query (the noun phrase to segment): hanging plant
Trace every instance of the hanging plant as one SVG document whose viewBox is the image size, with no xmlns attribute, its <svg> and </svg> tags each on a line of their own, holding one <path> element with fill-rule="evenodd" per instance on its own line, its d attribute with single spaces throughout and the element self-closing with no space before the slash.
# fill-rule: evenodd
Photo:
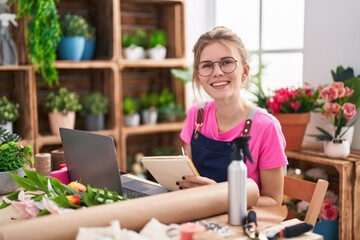
<svg viewBox="0 0 360 240">
<path fill-rule="evenodd" d="M 29 61 L 34 65 L 36 72 L 42 76 L 45 82 L 50 86 L 54 83 L 59 86 L 59 80 L 58 73 L 54 65 L 56 58 L 56 50 L 62 34 L 57 14 L 56 4 L 59 0 L 17 0 L 17 18 L 23 18 L 28 17 L 29 21 L 26 27 L 25 39 L 28 52 Z M 16 0 L 12 0 L 12 5 Z"/>
</svg>

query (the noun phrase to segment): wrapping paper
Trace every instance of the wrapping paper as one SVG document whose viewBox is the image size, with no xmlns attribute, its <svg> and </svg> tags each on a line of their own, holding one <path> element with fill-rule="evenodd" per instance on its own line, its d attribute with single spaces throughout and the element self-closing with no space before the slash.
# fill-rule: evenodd
<svg viewBox="0 0 360 240">
<path fill-rule="evenodd" d="M 5 240 L 27 239 L 29 240 L 34 239 L 39 240 L 44 239 L 60 240 L 75 239 L 79 227 L 88 227 L 107 226 L 112 220 L 119 220 L 122 228 L 137 231 L 141 230 L 147 222 L 154 218 L 163 224 L 180 223 L 202 219 L 226 213 L 228 209 L 228 184 L 225 182 L 217 184 L 166 193 L 109 204 L 80 209 L 75 211 L 58 215 L 50 215 L 29 220 L 25 220 L 0 226 L 0 239 Z M 247 184 L 248 197 L 247 198 L 248 207 L 252 207 L 256 204 L 259 194 L 259 190 L 254 180 L 248 179 Z"/>
</svg>

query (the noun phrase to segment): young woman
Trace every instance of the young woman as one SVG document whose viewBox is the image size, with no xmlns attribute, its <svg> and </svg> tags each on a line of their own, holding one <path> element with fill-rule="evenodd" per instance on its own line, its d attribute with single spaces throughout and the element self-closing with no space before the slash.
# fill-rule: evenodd
<svg viewBox="0 0 360 240">
<path fill-rule="evenodd" d="M 254 163 L 247 161 L 248 177 L 253 179 L 258 184 L 260 191 L 260 197 L 256 206 L 273 206 L 282 205 L 284 168 L 288 163 L 284 151 L 286 143 L 278 121 L 264 110 L 253 106 L 242 98 L 240 89 L 245 85 L 249 72 L 249 67 L 247 63 L 247 54 L 241 39 L 229 29 L 222 27 L 217 27 L 202 35 L 194 46 L 194 64 L 193 83 L 199 91 L 201 87 L 214 99 L 203 103 L 196 103 L 188 111 L 184 127 L 180 135 L 185 144 L 185 152 L 192 159 L 200 174 L 200 177 L 184 176 L 182 180 L 178 181 L 179 188 L 182 189 L 220 182 L 227 181 L 227 168 L 230 163 L 232 150 L 230 142 L 248 131 L 250 137 L 249 147 Z M 246 119 L 252 119 L 252 124 L 244 131 Z"/>
</svg>

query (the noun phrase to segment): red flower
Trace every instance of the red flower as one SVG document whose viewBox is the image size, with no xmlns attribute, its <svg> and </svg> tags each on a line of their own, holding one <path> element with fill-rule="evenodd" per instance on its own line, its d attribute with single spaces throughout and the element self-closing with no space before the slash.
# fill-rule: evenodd
<svg viewBox="0 0 360 240">
<path fill-rule="evenodd" d="M 66 196 L 66 197 L 70 203 L 76 205 L 80 205 L 80 203 L 81 197 L 78 195 L 68 195 L 70 196 Z"/>
<path fill-rule="evenodd" d="M 328 220 L 332 220 L 337 219 L 338 215 L 338 206 L 335 205 L 331 199 L 327 198 L 325 198 L 322 205 L 320 210 L 319 217 L 321 219 Z"/>
</svg>

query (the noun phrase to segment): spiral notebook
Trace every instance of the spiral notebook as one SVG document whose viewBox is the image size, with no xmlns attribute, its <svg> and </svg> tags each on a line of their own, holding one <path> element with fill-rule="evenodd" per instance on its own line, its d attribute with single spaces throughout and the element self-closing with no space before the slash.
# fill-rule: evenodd
<svg viewBox="0 0 360 240">
<path fill-rule="evenodd" d="M 191 159 L 186 156 L 144 156 L 141 161 L 151 174 L 162 187 L 168 190 L 179 190 L 179 186 L 175 183 L 183 178 L 181 177 L 183 176 L 189 175 L 194 176 L 199 176 L 199 174 Z"/>
</svg>

